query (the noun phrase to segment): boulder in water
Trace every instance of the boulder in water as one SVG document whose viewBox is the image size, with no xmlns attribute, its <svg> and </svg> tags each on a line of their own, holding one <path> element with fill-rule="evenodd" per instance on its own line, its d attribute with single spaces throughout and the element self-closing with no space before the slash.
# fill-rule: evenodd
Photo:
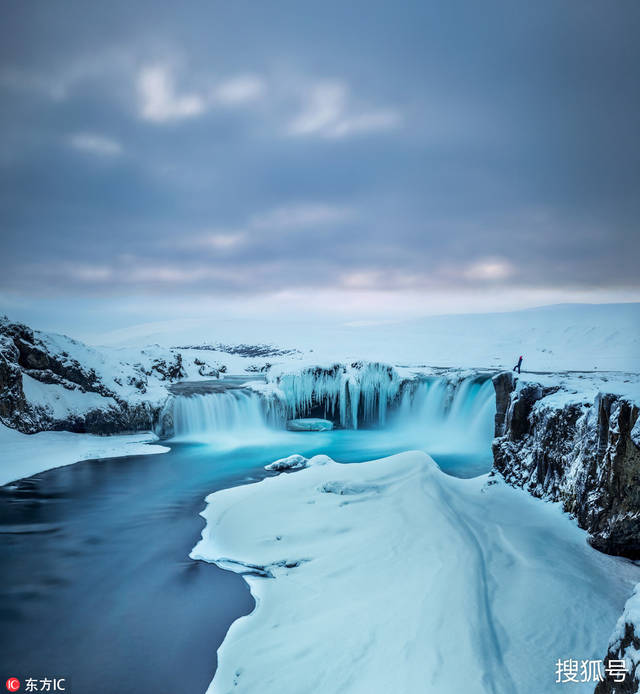
<svg viewBox="0 0 640 694">
<path fill-rule="evenodd" d="M 329 420 L 318 418 L 302 418 L 298 419 L 292 419 L 287 422 L 287 429 L 291 431 L 328 431 L 333 429 L 333 423 Z"/>
<path fill-rule="evenodd" d="M 295 470 L 308 467 L 308 459 L 300 454 L 294 454 L 287 457 L 275 461 L 265 466 L 265 470 L 270 471 L 274 471 Z"/>
</svg>

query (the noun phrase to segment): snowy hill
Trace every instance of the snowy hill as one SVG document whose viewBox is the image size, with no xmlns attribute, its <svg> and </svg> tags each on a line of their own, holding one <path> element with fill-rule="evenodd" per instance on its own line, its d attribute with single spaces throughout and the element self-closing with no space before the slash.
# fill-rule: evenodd
<svg viewBox="0 0 640 694">
<path fill-rule="evenodd" d="M 156 342 L 166 345 L 202 344 L 218 341 L 231 344 L 260 342 L 303 351 L 305 360 L 338 361 L 352 359 L 364 359 L 395 364 L 422 364 L 452 367 L 511 368 L 520 354 L 524 355 L 524 369 L 532 371 L 563 370 L 609 370 L 640 371 L 640 303 L 621 304 L 567 304 L 503 313 L 431 316 L 414 320 L 378 323 L 356 321 L 343 323 L 324 321 L 238 321 L 219 321 L 207 318 L 178 320 L 137 326 L 126 330 L 84 337 L 95 344 L 136 346 Z"/>
</svg>

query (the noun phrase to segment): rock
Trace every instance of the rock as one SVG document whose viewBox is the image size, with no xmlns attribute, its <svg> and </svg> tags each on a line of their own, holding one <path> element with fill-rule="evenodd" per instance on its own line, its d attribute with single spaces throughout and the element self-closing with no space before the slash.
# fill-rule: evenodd
<svg viewBox="0 0 640 694">
<path fill-rule="evenodd" d="M 42 339 L 40 334 L 21 324 L 13 323 L 0 316 L 0 422 L 24 433 L 33 433 L 44 430 L 64 430 L 81 433 L 106 434 L 132 432 L 152 429 L 157 419 L 159 408 L 143 402 L 132 405 L 113 391 L 118 380 L 114 377 L 114 385 L 110 387 L 102 382 L 94 370 L 81 364 L 65 351 L 56 351 Z M 94 393 L 104 398 L 105 407 L 89 409 L 81 414 L 70 413 L 62 417 L 40 403 L 27 401 L 23 387 L 23 375 L 48 386 L 60 386 L 66 390 L 84 393 Z M 167 377 L 174 377 L 181 369 L 181 358 L 178 354 L 176 360 L 165 366 Z M 146 382 L 137 376 L 130 376 L 129 382 L 135 381 L 135 386 L 143 393 L 146 389 Z M 64 338 L 70 344 L 77 345 L 89 353 L 89 348 Z"/>
<path fill-rule="evenodd" d="M 280 471 L 301 469 L 308 466 L 308 459 L 300 454 L 295 454 L 275 461 L 265 466 L 264 470 L 273 471 Z"/>
<path fill-rule="evenodd" d="M 639 416 L 638 406 L 627 399 L 611 394 L 599 394 L 593 404 L 560 399 L 552 402 L 544 399 L 560 390 L 529 383 L 510 388 L 509 378 L 502 374 L 494 379 L 498 409 L 496 420 L 496 437 L 493 443 L 494 468 L 510 484 L 524 488 L 535 496 L 563 503 L 564 509 L 575 517 L 579 525 L 590 533 L 589 541 L 596 548 L 606 553 L 640 559 L 640 450 L 631 436 Z"/>
<path fill-rule="evenodd" d="M 509 407 L 511 394 L 515 389 L 516 381 L 515 376 L 513 372 L 503 372 L 492 378 L 496 395 L 496 403 L 495 428 L 496 436 L 500 436 L 504 434 L 507 411 Z"/>
<path fill-rule="evenodd" d="M 317 418 L 303 418 L 299 419 L 295 419 L 287 421 L 287 429 L 291 431 L 328 431 L 333 429 L 333 423 L 329 420 Z"/>
<path fill-rule="evenodd" d="M 162 359 L 156 359 L 150 369 L 162 377 L 160 378 L 172 381 L 178 380 L 185 377 L 186 373 L 183 368 L 182 357 L 181 353 L 173 353 L 173 360 L 169 362 Z"/>
</svg>

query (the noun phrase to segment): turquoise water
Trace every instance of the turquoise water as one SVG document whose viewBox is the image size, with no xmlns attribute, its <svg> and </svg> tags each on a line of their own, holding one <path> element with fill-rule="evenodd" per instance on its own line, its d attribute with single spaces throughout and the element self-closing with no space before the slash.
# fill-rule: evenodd
<svg viewBox="0 0 640 694">
<path fill-rule="evenodd" d="M 284 455 L 325 453 L 342 462 L 355 463 L 412 448 L 428 448 L 417 434 L 377 431 L 290 432 L 274 431 L 255 441 L 249 433 L 220 447 L 206 444 L 174 444 L 168 454 L 90 461 L 52 470 L 0 489 L 0 540 L 4 567 L 0 581 L 0 665 L 5 677 L 67 677 L 71 684 L 67 691 L 79 693 L 204 692 L 216 669 L 216 652 L 233 620 L 253 609 L 253 601 L 242 577 L 187 558 L 205 523 L 198 515 L 204 506 L 204 497 L 212 491 L 264 478 L 263 466 Z M 430 451 L 443 469 L 453 475 L 467 477 L 487 472 L 491 463 L 489 443 L 474 452 L 459 449 L 460 437 Z"/>
</svg>

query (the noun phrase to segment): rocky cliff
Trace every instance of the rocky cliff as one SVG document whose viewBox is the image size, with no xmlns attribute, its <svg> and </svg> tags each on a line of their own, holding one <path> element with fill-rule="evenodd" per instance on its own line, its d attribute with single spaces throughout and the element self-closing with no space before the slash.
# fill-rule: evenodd
<svg viewBox="0 0 640 694">
<path fill-rule="evenodd" d="M 502 373 L 494 377 L 497 405 L 495 428 L 496 437 L 493 444 L 494 467 L 510 484 L 524 488 L 535 496 L 561 502 L 565 510 L 575 517 L 579 525 L 590 533 L 590 542 L 596 548 L 607 553 L 640 559 L 640 433 L 639 408 L 634 399 L 619 394 L 596 392 L 591 401 L 587 392 L 568 390 L 561 385 L 552 385 L 516 379 L 512 373 Z"/>
<path fill-rule="evenodd" d="M 96 352 L 75 341 L 59 336 L 60 344 L 54 344 L 49 336 L 35 332 L 23 325 L 0 320 L 0 422 L 25 433 L 32 433 L 43 430 L 62 430 L 102 434 L 151 429 L 158 411 L 153 400 L 143 398 L 148 389 L 148 377 L 143 368 L 131 368 L 126 377 L 123 368 L 108 377 L 91 366 L 92 362 L 100 361 Z M 179 356 L 173 363 L 157 363 L 158 378 L 171 379 L 181 375 L 181 362 Z M 81 362 L 78 357 L 89 357 Z"/>
<path fill-rule="evenodd" d="M 510 484 L 524 488 L 533 495 L 562 503 L 565 510 L 574 516 L 578 524 L 589 532 L 589 542 L 599 551 L 640 560 L 640 417 L 636 396 L 605 392 L 607 382 L 604 376 L 594 391 L 550 382 L 540 383 L 517 379 L 512 372 L 496 375 L 493 380 L 496 393 L 495 439 L 493 444 L 494 468 Z M 615 627 L 604 661 L 604 680 L 596 686 L 595 694 L 633 694 L 640 691 L 640 583 Z M 622 683 L 608 671 L 609 662 L 624 660 L 627 673 Z"/>
<path fill-rule="evenodd" d="M 230 372 L 252 374 L 266 370 L 273 355 L 300 356 L 291 350 L 282 350 L 265 345 L 225 345 L 166 348 L 156 345 L 139 348 L 94 348 L 63 335 L 41 332 L 0 315 L 0 423 L 25 433 L 33 433 L 45 430 L 63 430 L 81 433 L 110 434 L 154 429 L 173 385 L 184 380 L 191 382 L 210 381 Z"/>
</svg>

